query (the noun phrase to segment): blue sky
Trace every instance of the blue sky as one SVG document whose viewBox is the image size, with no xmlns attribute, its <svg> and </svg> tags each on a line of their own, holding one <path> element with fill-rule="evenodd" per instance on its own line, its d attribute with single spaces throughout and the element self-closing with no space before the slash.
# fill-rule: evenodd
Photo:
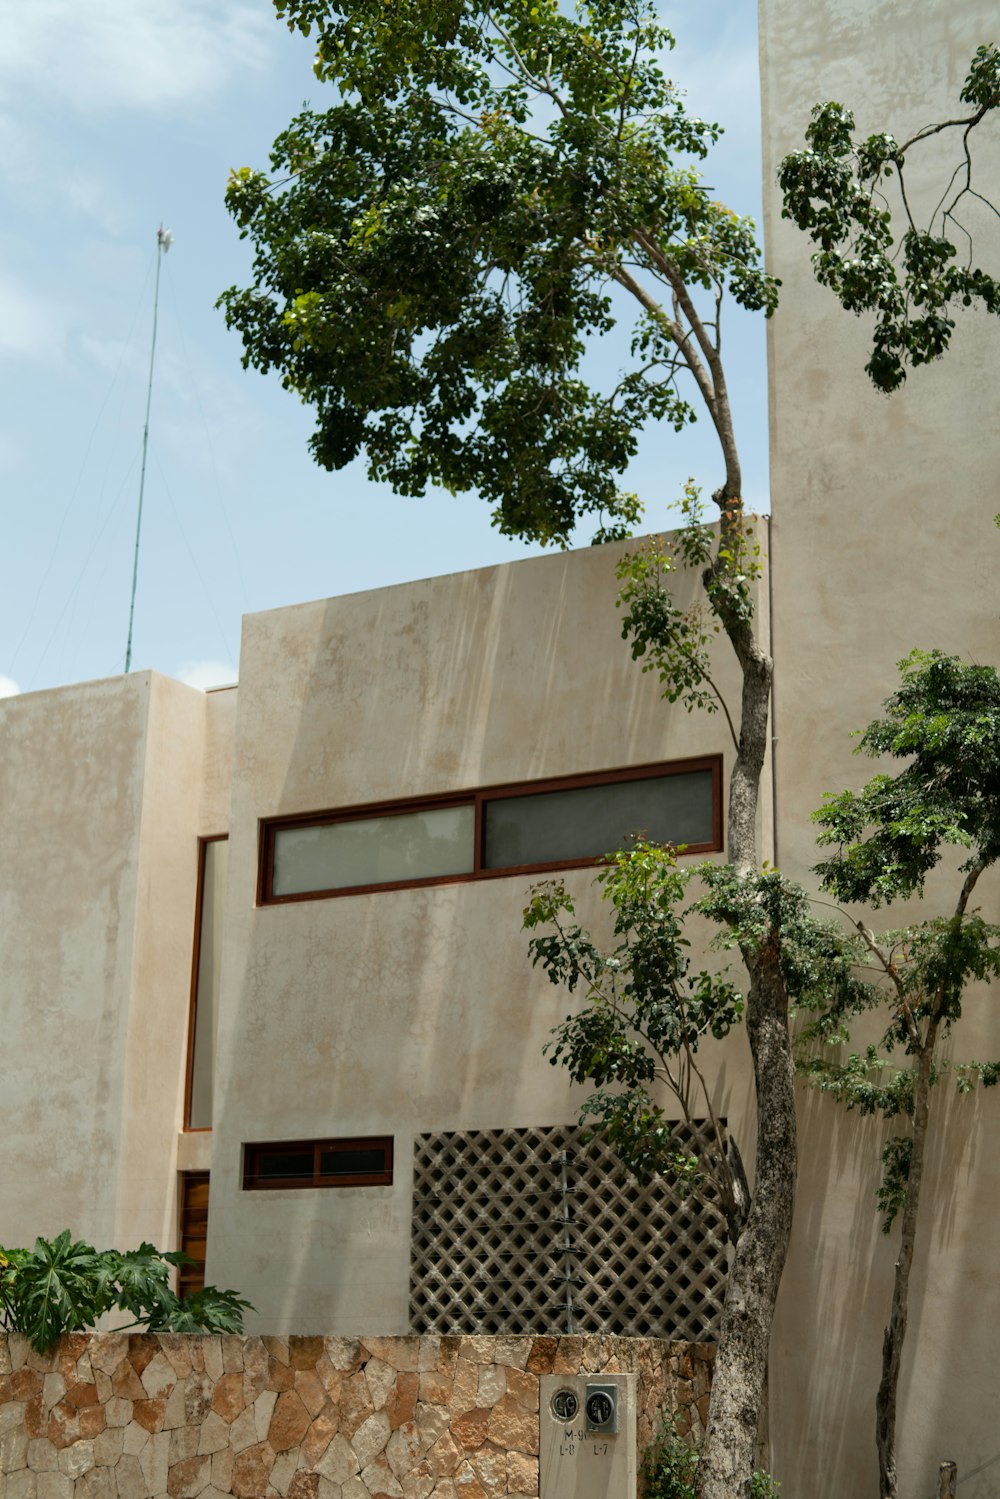
<svg viewBox="0 0 1000 1499">
<path fill-rule="evenodd" d="M 5 209 L 0 222 L 0 476 L 4 516 L 3 586 L 0 590 L 0 694 L 113 675 L 124 666 L 153 298 L 157 226 L 169 226 L 175 240 L 163 266 L 132 663 L 206 686 L 236 678 L 241 614 L 528 555 L 534 549 L 498 536 L 476 497 L 400 499 L 366 479 L 361 465 L 332 476 L 316 468 L 307 454 L 310 414 L 273 379 L 242 371 L 239 344 L 213 307 L 222 288 L 245 279 L 250 259 L 223 207 L 223 192 L 231 166 L 266 166 L 270 142 L 306 100 L 321 107 L 328 95 L 312 76 L 310 43 L 284 29 L 265 0 L 0 0 L 0 171 Z M 732 207 L 760 218 L 759 114 L 755 0 L 685 0 L 665 7 L 679 41 L 670 68 L 697 112 L 721 121 L 728 133 L 706 168 L 706 180 Z M 767 508 L 766 381 L 763 326 L 744 315 L 729 327 L 726 350 L 749 503 Z M 719 477 L 712 434 L 704 422 L 686 434 L 650 433 L 628 479 L 646 501 L 650 529 L 661 526 L 689 473 L 710 487 Z"/>
</svg>

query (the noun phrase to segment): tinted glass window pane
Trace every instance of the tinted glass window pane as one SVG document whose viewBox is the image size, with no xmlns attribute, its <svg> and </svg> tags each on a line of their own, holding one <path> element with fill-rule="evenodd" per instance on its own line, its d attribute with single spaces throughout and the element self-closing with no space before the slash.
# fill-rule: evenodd
<svg viewBox="0 0 1000 1499">
<path fill-rule="evenodd" d="M 358 1149 L 354 1150 L 323 1150 L 320 1154 L 320 1171 L 323 1176 L 340 1176 L 385 1174 L 386 1168 L 385 1155 L 382 1149 Z"/>
<path fill-rule="evenodd" d="M 257 1158 L 257 1177 L 261 1180 L 280 1178 L 297 1178 L 312 1179 L 314 1170 L 314 1154 L 312 1148 L 298 1151 L 262 1152 Z"/>
<path fill-rule="evenodd" d="M 273 892 L 275 896 L 471 873 L 473 866 L 475 813 L 472 804 L 391 816 L 367 818 L 318 826 L 278 829 L 274 842 Z"/>
<path fill-rule="evenodd" d="M 598 857 L 623 847 L 629 834 L 640 833 L 656 841 L 690 844 L 713 842 L 712 772 L 705 770 L 630 781 L 490 800 L 484 805 L 484 867 L 493 869 Z"/>
</svg>

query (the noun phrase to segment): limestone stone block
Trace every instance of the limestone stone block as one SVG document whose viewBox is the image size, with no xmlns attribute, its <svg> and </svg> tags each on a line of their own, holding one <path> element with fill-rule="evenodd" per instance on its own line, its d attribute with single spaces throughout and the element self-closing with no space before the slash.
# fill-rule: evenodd
<svg viewBox="0 0 1000 1499">
<path fill-rule="evenodd" d="M 130 1455 L 138 1456 L 150 1440 L 150 1433 L 137 1422 L 132 1421 L 123 1429 L 123 1451 Z"/>
<path fill-rule="evenodd" d="M 220 1337 L 210 1337 L 201 1340 L 205 1371 L 213 1382 L 217 1382 L 224 1373 L 221 1341 Z"/>
<path fill-rule="evenodd" d="M 324 1354 L 334 1369 L 348 1373 L 354 1373 L 359 1366 L 362 1357 L 359 1340 L 345 1337 L 329 1337 L 324 1340 Z"/>
<path fill-rule="evenodd" d="M 199 1449 L 200 1431 L 198 1427 L 179 1427 L 169 1432 L 168 1463 L 171 1468 L 176 1464 L 200 1454 Z"/>
<path fill-rule="evenodd" d="M 406 1372 L 397 1374 L 395 1382 L 386 1399 L 385 1409 L 390 1421 L 390 1425 L 394 1430 L 403 1425 L 414 1420 L 421 1376 L 414 1372 Z"/>
<path fill-rule="evenodd" d="M 79 1413 L 79 1429 L 81 1437 L 88 1439 L 96 1438 L 106 1428 L 106 1418 L 103 1406 L 99 1405 L 82 1408 Z"/>
<path fill-rule="evenodd" d="M 167 1398 L 162 1417 L 161 1428 L 169 1432 L 185 1425 L 187 1421 L 187 1394 L 184 1381 L 176 1384 Z"/>
<path fill-rule="evenodd" d="M 197 1451 L 199 1455 L 211 1455 L 229 1446 L 230 1430 L 229 1426 L 216 1412 L 210 1411 L 199 1426 L 191 1428 L 196 1431 L 198 1438 Z"/>
<path fill-rule="evenodd" d="M 360 1477 L 371 1496 L 385 1496 L 385 1499 L 403 1499 L 402 1489 L 392 1472 L 383 1454 L 379 1454 L 372 1462 L 362 1469 Z"/>
<path fill-rule="evenodd" d="M 211 1472 L 211 1483 L 214 1488 L 226 1493 L 230 1493 L 235 1456 L 229 1447 L 212 1455 Z"/>
<path fill-rule="evenodd" d="M 106 1428 L 94 1440 L 95 1463 L 100 1466 L 113 1467 L 122 1455 L 124 1447 L 124 1428 Z"/>
<path fill-rule="evenodd" d="M 328 1396 L 322 1380 L 315 1367 L 307 1370 L 296 1370 L 294 1376 L 294 1388 L 310 1415 L 314 1417 L 327 1404 Z"/>
<path fill-rule="evenodd" d="M 274 1390 L 265 1390 L 256 1399 L 253 1406 L 253 1415 L 254 1427 L 258 1440 L 264 1440 L 267 1436 L 278 1395 Z"/>
<path fill-rule="evenodd" d="M 235 1459 L 231 1483 L 231 1491 L 239 1499 L 260 1499 L 267 1487 L 269 1476 L 275 1460 L 275 1455 L 268 1443 L 260 1443 L 240 1453 Z"/>
<path fill-rule="evenodd" d="M 286 1366 L 290 1366 L 289 1343 L 288 1338 L 264 1335 L 261 1340 L 269 1356 Z"/>
<path fill-rule="evenodd" d="M 358 1372 L 345 1380 L 342 1386 L 339 1404 L 341 1430 L 350 1439 L 358 1428 L 372 1413 L 373 1409 L 366 1381 L 363 1372 Z"/>
<path fill-rule="evenodd" d="M 5 1334 L 0 1334 L 0 1376 L 11 1374 L 11 1360 L 9 1344 L 9 1335 Z"/>
<path fill-rule="evenodd" d="M 359 1476 L 346 1481 L 341 1490 L 341 1499 L 369 1499 L 369 1492 Z M 320 1499 L 324 1499 L 321 1491 Z"/>
<path fill-rule="evenodd" d="M 456 1440 L 466 1451 L 478 1448 L 486 1440 L 491 1420 L 491 1410 L 475 1408 L 453 1418 L 451 1425 L 452 1434 Z"/>
<path fill-rule="evenodd" d="M 267 1438 L 275 1453 L 288 1450 L 299 1445 L 310 1425 L 310 1416 L 298 1394 L 293 1390 L 288 1390 L 279 1395 L 269 1425 Z"/>
<path fill-rule="evenodd" d="M 441 1338 L 437 1335 L 424 1335 L 419 1339 L 418 1366 L 418 1372 L 429 1372 L 438 1368 L 439 1363 Z"/>
<path fill-rule="evenodd" d="M 167 1493 L 174 1499 L 196 1499 L 207 1486 L 211 1477 L 211 1458 L 206 1456 L 196 1456 L 183 1459 L 169 1467 L 167 1486 Z M 263 1495 L 264 1488 L 263 1483 L 255 1492 Z"/>
<path fill-rule="evenodd" d="M 506 1495 L 508 1485 L 507 1458 L 508 1454 L 505 1450 L 487 1442 L 475 1452 L 469 1455 L 468 1461 L 485 1494 L 493 1499 L 497 1496 Z"/>
<path fill-rule="evenodd" d="M 27 1338 L 21 1333 L 15 1332 L 8 1335 L 8 1344 L 9 1366 L 6 1372 L 15 1371 L 20 1368 L 27 1366 L 30 1355 L 32 1351 Z"/>
<path fill-rule="evenodd" d="M 509 1335 L 507 1336 L 498 1336 L 495 1341 L 495 1361 L 499 1364 L 519 1370 L 525 1370 L 534 1340 L 529 1335 Z"/>
<path fill-rule="evenodd" d="M 225 1334 L 220 1338 L 224 1373 L 243 1373 L 243 1340 L 240 1335 L 232 1334 Z"/>
<path fill-rule="evenodd" d="M 375 1411 L 383 1410 L 388 1395 L 395 1381 L 396 1372 L 393 1367 L 379 1359 L 373 1357 L 365 1365 L 364 1374 L 372 1406 Z"/>
<path fill-rule="evenodd" d="M 341 1486 L 334 1484 L 320 1474 L 317 1499 L 342 1499 L 343 1490 Z M 361 1487 L 365 1499 L 370 1499 L 365 1490 Z"/>
<path fill-rule="evenodd" d="M 183 1392 L 185 1419 L 189 1424 L 196 1424 L 204 1420 L 211 1407 L 215 1388 L 207 1374 L 202 1370 L 192 1370 L 183 1383 Z"/>
<path fill-rule="evenodd" d="M 138 1456 L 150 1495 L 164 1495 L 167 1491 L 170 1434 L 161 1432 L 152 1435 Z"/>
<path fill-rule="evenodd" d="M 66 1382 L 64 1376 L 59 1371 L 52 1371 L 44 1377 L 42 1392 L 46 1410 L 50 1411 L 63 1397 L 66 1392 Z"/>
<path fill-rule="evenodd" d="M 436 1478 L 449 1477 L 453 1475 L 464 1458 L 464 1450 L 449 1431 L 445 1431 L 431 1448 L 428 1454 L 428 1459 Z"/>
<path fill-rule="evenodd" d="M 360 1468 L 364 1470 L 385 1448 L 391 1433 L 391 1429 L 388 1417 L 383 1411 L 373 1413 L 354 1433 L 351 1442 L 358 1460 Z"/>
<path fill-rule="evenodd" d="M 507 1457 L 507 1484 L 508 1492 L 519 1492 L 525 1494 L 538 1494 L 539 1470 L 538 1460 L 526 1454 L 517 1452 L 508 1452 Z"/>
<path fill-rule="evenodd" d="M 553 1359 L 552 1372 L 557 1373 L 576 1373 L 581 1369 L 584 1349 L 584 1337 L 575 1335 L 567 1335 L 559 1338 L 557 1350 Z"/>
<path fill-rule="evenodd" d="M 133 1401 L 148 1398 L 137 1374 L 128 1360 L 123 1360 L 115 1369 L 111 1376 L 113 1393 L 117 1396 Z"/>
<path fill-rule="evenodd" d="M 94 1381 L 98 1397 L 98 1402 L 103 1405 L 111 1398 L 114 1392 L 110 1376 L 102 1371 L 94 1369 Z"/>
<path fill-rule="evenodd" d="M 361 1341 L 370 1356 L 388 1364 L 399 1372 L 416 1372 L 419 1364 L 419 1337 L 365 1337 Z"/>
<path fill-rule="evenodd" d="M 12 1373 L 10 1377 L 10 1386 L 12 1398 L 17 1401 L 27 1402 L 43 1391 L 43 1379 L 37 1371 L 29 1368 L 22 1368 Z"/>
<path fill-rule="evenodd" d="M 437 1480 L 428 1461 L 424 1459 L 408 1473 L 401 1476 L 400 1483 L 403 1490 L 404 1499 L 428 1499 L 434 1488 Z"/>
<path fill-rule="evenodd" d="M 112 1469 L 95 1466 L 74 1483 L 74 1499 L 117 1499 L 114 1473 Z"/>
<path fill-rule="evenodd" d="M 270 1487 L 284 1499 L 287 1493 L 297 1468 L 298 1455 L 294 1451 L 276 1455 L 275 1463 L 272 1469 L 269 1481 Z M 339 1484 L 337 1488 L 339 1494 Z"/>
<path fill-rule="evenodd" d="M 475 1473 L 466 1460 L 459 1468 L 453 1478 L 454 1490 L 457 1499 L 488 1499 Z"/>
<path fill-rule="evenodd" d="M 419 1397 L 421 1401 L 432 1404 L 446 1405 L 451 1401 L 453 1381 L 450 1377 L 442 1375 L 436 1371 L 431 1371 L 420 1375 L 419 1383 Z"/>
<path fill-rule="evenodd" d="M 458 1412 L 475 1408 L 478 1402 L 479 1366 L 465 1358 L 460 1358 L 456 1361 L 453 1378 L 452 1392 L 449 1403 L 453 1410 Z"/>
<path fill-rule="evenodd" d="M 456 1499 L 456 1490 L 454 1481 L 450 1478 L 439 1479 L 432 1493 L 431 1499 Z"/>
<path fill-rule="evenodd" d="M 404 1475 L 412 1470 L 418 1465 L 423 1452 L 423 1448 L 418 1427 L 414 1422 L 403 1425 L 392 1432 L 385 1450 L 387 1460 L 396 1477 L 402 1482 Z"/>
<path fill-rule="evenodd" d="M 0 1435 L 22 1427 L 23 1421 L 23 1408 L 20 1402 L 10 1401 L 0 1406 Z"/>
<path fill-rule="evenodd" d="M 155 1398 L 133 1401 L 132 1417 L 152 1433 L 159 1432 L 162 1428 L 163 1418 L 166 1406 L 166 1396 L 162 1396 Z"/>
<path fill-rule="evenodd" d="M 252 1389 L 252 1394 L 247 1394 L 247 1404 L 251 1404 L 266 1387 L 268 1370 L 268 1355 L 262 1339 L 258 1337 L 247 1337 L 244 1341 L 243 1357 L 244 1361 L 244 1379 L 248 1391 Z"/>
<path fill-rule="evenodd" d="M 457 1335 L 442 1335 L 439 1340 L 439 1353 L 438 1370 L 443 1374 L 450 1375 L 454 1374 L 462 1339 Z"/>
<path fill-rule="evenodd" d="M 230 1426 L 230 1444 L 234 1452 L 238 1454 L 256 1443 L 260 1440 L 257 1433 L 253 1410 L 244 1410 Z"/>
<path fill-rule="evenodd" d="M 539 1375 L 553 1372 L 553 1367 L 559 1341 L 554 1337 L 542 1336 L 534 1339 L 530 1354 L 526 1363 L 526 1370 Z"/>
<path fill-rule="evenodd" d="M 36 1499 L 37 1489 L 37 1476 L 27 1468 L 7 1475 L 6 1484 L 6 1493 L 7 1499 Z"/>
<path fill-rule="evenodd" d="M 66 1474 L 54 1471 L 45 1471 L 37 1474 L 36 1499 L 72 1499 L 74 1486 L 74 1480 Z"/>
<path fill-rule="evenodd" d="M 526 1371 L 522 1371 L 508 1367 L 506 1380 L 508 1395 L 526 1410 L 536 1412 L 539 1408 L 539 1380 L 537 1375 Z"/>
<path fill-rule="evenodd" d="M 58 1450 L 46 1437 L 30 1440 L 28 1445 L 27 1464 L 30 1469 L 37 1473 L 58 1470 Z"/>
<path fill-rule="evenodd" d="M 294 1475 L 288 1491 L 288 1499 L 318 1499 L 321 1474 L 300 1470 Z"/>
<path fill-rule="evenodd" d="M 170 1362 L 161 1351 L 157 1351 L 140 1375 L 140 1381 L 146 1394 L 150 1399 L 168 1395 L 177 1382 L 177 1376 Z"/>
<path fill-rule="evenodd" d="M 0 1473 L 8 1475 L 27 1467 L 28 1436 L 22 1427 L 6 1432 L 0 1439 Z"/>
<path fill-rule="evenodd" d="M 104 1406 L 106 1425 L 110 1427 L 125 1427 L 133 1422 L 133 1402 L 128 1399 L 116 1396 L 107 1402 Z"/>
<path fill-rule="evenodd" d="M 355 1451 L 342 1433 L 338 1433 L 332 1439 L 323 1456 L 315 1465 L 316 1470 L 331 1481 L 338 1484 L 345 1484 L 359 1472 L 359 1463 Z"/>
<path fill-rule="evenodd" d="M 499 1446 L 537 1455 L 539 1439 L 539 1421 L 538 1416 L 523 1409 L 509 1394 L 494 1407 L 489 1419 L 489 1439 Z"/>
<path fill-rule="evenodd" d="M 225 1373 L 215 1385 L 210 1396 L 210 1407 L 228 1423 L 232 1423 L 245 1407 L 244 1379 L 241 1373 Z"/>
<path fill-rule="evenodd" d="M 48 1420 L 43 1398 L 40 1393 L 24 1404 L 23 1415 L 24 1426 L 30 1440 L 45 1436 L 47 1432 Z"/>
<path fill-rule="evenodd" d="M 486 1364 L 494 1362 L 495 1356 L 495 1341 L 492 1336 L 484 1335 L 477 1336 L 466 1336 L 462 1338 L 459 1352 L 459 1356 L 477 1364 Z"/>
<path fill-rule="evenodd" d="M 156 1335 L 151 1333 L 130 1333 L 128 1337 L 128 1359 L 137 1375 L 141 1377 L 146 1367 L 160 1352 L 160 1344 Z"/>
<path fill-rule="evenodd" d="M 112 1332 L 92 1336 L 89 1350 L 92 1369 L 95 1374 L 99 1371 L 111 1377 L 128 1353 L 128 1339 L 126 1334 Z"/>
<path fill-rule="evenodd" d="M 337 1413 L 328 1403 L 323 1410 L 315 1417 L 301 1445 L 302 1456 L 306 1467 L 314 1467 L 326 1450 L 337 1431 Z"/>
<path fill-rule="evenodd" d="M 451 1417 L 449 1408 L 441 1406 L 427 1405 L 418 1402 L 416 1409 L 416 1421 L 420 1434 L 423 1451 L 429 1449 L 448 1428 Z"/>
<path fill-rule="evenodd" d="M 502 1366 L 492 1365 L 485 1365 L 480 1368 L 478 1383 L 477 1402 L 479 1407 L 489 1407 L 495 1405 L 507 1393 L 507 1382 L 506 1371 Z"/>
<path fill-rule="evenodd" d="M 94 1466 L 95 1460 L 93 1442 L 82 1441 L 59 1452 L 59 1471 L 75 1480 L 81 1477 Z"/>
<path fill-rule="evenodd" d="M 324 1339 L 318 1336 L 291 1335 L 288 1340 L 289 1354 L 289 1362 L 293 1370 L 301 1371 L 315 1368 L 318 1361 L 325 1351 Z"/>
</svg>

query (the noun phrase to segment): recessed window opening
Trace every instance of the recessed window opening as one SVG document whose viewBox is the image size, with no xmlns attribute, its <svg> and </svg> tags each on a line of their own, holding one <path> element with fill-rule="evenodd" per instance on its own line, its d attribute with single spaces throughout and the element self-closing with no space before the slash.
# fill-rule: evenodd
<svg viewBox="0 0 1000 1499">
<path fill-rule="evenodd" d="M 185 1127 L 192 1130 L 210 1129 L 212 1124 L 214 1064 L 219 994 L 221 979 L 225 902 L 228 868 L 228 839 L 224 835 L 199 840 L 199 863 L 192 984 L 189 1024 Z"/>
<path fill-rule="evenodd" d="M 363 1137 L 359 1138 L 247 1144 L 244 1148 L 244 1190 L 391 1185 L 393 1168 L 393 1141 L 391 1137 Z"/>
<path fill-rule="evenodd" d="M 720 755 L 537 782 L 269 820 L 262 825 L 259 901 L 268 903 L 581 867 L 626 844 L 631 834 L 685 846 L 692 854 L 713 851 L 722 847 Z"/>
</svg>

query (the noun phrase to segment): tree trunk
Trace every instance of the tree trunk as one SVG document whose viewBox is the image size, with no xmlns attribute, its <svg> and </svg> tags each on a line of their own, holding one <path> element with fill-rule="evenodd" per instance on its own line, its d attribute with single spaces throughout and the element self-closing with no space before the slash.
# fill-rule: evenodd
<svg viewBox="0 0 1000 1499">
<path fill-rule="evenodd" d="M 759 1418 L 766 1381 L 771 1324 L 790 1234 L 795 1185 L 796 1141 L 793 1069 L 787 1022 L 787 995 L 779 964 L 777 944 L 773 943 L 747 960 L 752 975 L 746 1021 L 753 1059 L 758 1112 L 756 1179 L 751 1208 L 735 1249 L 721 1325 L 708 1422 L 699 1476 L 698 1499 L 746 1499 L 756 1462 Z"/>
<path fill-rule="evenodd" d="M 778 933 L 773 933 L 761 947 L 741 947 L 750 980 L 745 1019 L 753 1062 L 757 1110 L 757 1139 L 755 1185 L 750 1209 L 735 1247 L 721 1324 L 706 1435 L 699 1470 L 697 1499 L 746 1499 L 756 1465 L 759 1421 L 767 1379 L 768 1353 L 773 1315 L 790 1236 L 797 1160 L 793 1065 L 788 1027 L 788 996 L 781 968 Z M 756 833 L 757 807 L 767 741 L 772 664 L 747 623 L 726 613 L 723 599 L 719 612 L 743 672 L 740 743 L 729 786 L 728 851 L 730 864 L 744 877 L 760 872 Z"/>
<path fill-rule="evenodd" d="M 929 1099 L 933 1053 L 936 1031 L 932 1026 L 919 1054 L 914 1095 L 912 1150 L 907 1183 L 907 1198 L 902 1214 L 899 1252 L 896 1263 L 890 1315 L 883 1342 L 882 1374 L 876 1401 L 876 1441 L 879 1465 L 879 1499 L 897 1499 L 896 1440 L 896 1417 L 898 1385 L 902 1351 L 907 1326 L 909 1281 L 913 1257 L 929 1112 Z"/>
</svg>

